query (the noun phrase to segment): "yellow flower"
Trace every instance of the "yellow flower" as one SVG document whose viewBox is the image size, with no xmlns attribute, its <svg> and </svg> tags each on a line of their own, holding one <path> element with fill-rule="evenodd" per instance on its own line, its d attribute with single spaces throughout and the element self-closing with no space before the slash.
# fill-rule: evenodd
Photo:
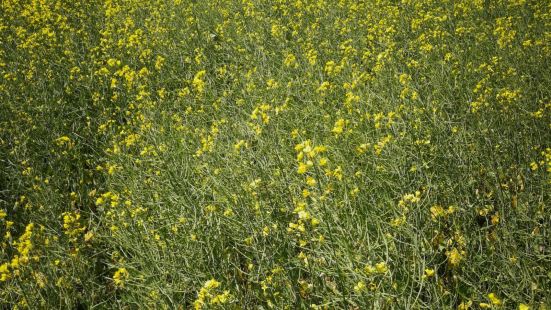
<svg viewBox="0 0 551 310">
<path fill-rule="evenodd" d="M 338 135 L 342 133 L 344 129 L 345 121 L 345 120 L 341 118 L 335 122 L 334 128 L 333 126 L 332 133 L 334 133 L 336 135 Z"/>
<path fill-rule="evenodd" d="M 468 310 L 472 305 L 472 301 L 470 300 L 466 302 L 461 302 L 461 303 L 458 307 L 457 309 L 460 310 Z"/>
<path fill-rule="evenodd" d="M 165 59 L 165 58 L 159 55 L 158 55 L 156 59 L 155 66 L 156 69 L 159 70 L 161 69 L 164 63 Z"/>
<path fill-rule="evenodd" d="M 354 286 L 354 290 L 357 292 L 360 292 L 364 290 L 366 287 L 365 282 L 361 281 L 360 281 Z"/>
<path fill-rule="evenodd" d="M 292 54 L 288 54 L 285 59 L 284 61 L 284 65 L 288 67 L 295 67 L 297 66 L 296 57 Z"/>
<path fill-rule="evenodd" d="M 492 304 L 497 306 L 502 305 L 502 301 L 493 293 L 489 293 L 491 294 L 488 294 L 488 298 L 489 298 Z"/>
<path fill-rule="evenodd" d="M 227 303 L 228 299 L 229 299 L 230 295 L 229 291 L 226 290 L 221 294 L 215 296 L 211 299 L 210 304 L 216 305 L 217 304 L 222 304 Z"/>
<path fill-rule="evenodd" d="M 385 273 L 389 270 L 388 269 L 386 262 L 383 261 L 378 263 L 375 266 L 376 271 L 380 273 Z"/>
<path fill-rule="evenodd" d="M 300 164 L 299 162 L 299 165 L 297 169 L 297 173 L 299 174 L 303 174 L 307 172 L 308 166 L 306 164 L 301 162 Z"/>
<path fill-rule="evenodd" d="M 193 79 L 192 83 L 193 87 L 197 92 L 197 93 L 201 93 L 203 92 L 205 87 L 204 76 L 206 75 L 206 71 L 204 70 L 197 72 Z"/>
<path fill-rule="evenodd" d="M 424 276 L 426 277 L 430 277 L 434 276 L 435 272 L 435 270 L 433 269 L 428 268 L 424 270 Z"/>
<path fill-rule="evenodd" d="M 85 242 L 88 242 L 89 241 L 94 237 L 94 233 L 90 231 L 89 231 L 85 234 L 84 238 Z"/>
<path fill-rule="evenodd" d="M 0 282 L 3 282 L 8 280 L 11 276 L 8 267 L 9 269 L 8 263 L 2 263 L 4 264 L 0 265 Z"/>
<path fill-rule="evenodd" d="M 465 254 L 461 252 L 456 248 L 454 247 L 452 250 L 448 251 L 446 251 L 446 256 L 448 257 L 448 261 L 450 265 L 455 266 L 459 265 L 459 264 L 463 259 L 463 255 Z"/>
<path fill-rule="evenodd" d="M 120 268 L 114 273 L 113 278 L 113 280 L 116 286 L 120 287 L 124 287 L 125 283 L 129 276 L 129 273 L 126 268 Z"/>
<path fill-rule="evenodd" d="M 209 290 L 215 288 L 219 287 L 221 283 L 215 280 L 216 279 L 210 279 L 212 280 L 208 280 L 204 285 L 204 288 L 209 289 Z"/>
<path fill-rule="evenodd" d="M 221 283 L 215 280 L 216 279 L 212 279 L 207 281 L 199 291 L 197 298 L 194 302 L 194 308 L 197 310 L 201 309 L 208 303 L 215 305 L 218 304 L 223 304 L 227 302 L 230 297 L 229 291 L 225 291 L 221 294 L 217 295 L 213 294 L 216 289 L 221 286 Z"/>
<path fill-rule="evenodd" d="M 331 85 L 330 84 L 330 83 L 326 81 L 322 83 L 321 83 L 317 90 L 317 92 L 324 92 L 329 89 Z"/>
</svg>

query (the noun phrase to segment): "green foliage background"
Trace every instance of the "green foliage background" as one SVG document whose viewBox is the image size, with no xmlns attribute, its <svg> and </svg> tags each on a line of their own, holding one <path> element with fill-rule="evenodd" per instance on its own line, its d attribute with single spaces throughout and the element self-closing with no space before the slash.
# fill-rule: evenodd
<svg viewBox="0 0 551 310">
<path fill-rule="evenodd" d="M 102 1 L 4 0 L 0 6 L 0 304 L 13 308 L 287 308 L 384 308 L 495 308 L 546 309 L 551 301 L 550 201 L 551 169 L 551 2 L 534 0 L 497 1 L 289 0 L 264 1 L 106 0 Z"/>
</svg>

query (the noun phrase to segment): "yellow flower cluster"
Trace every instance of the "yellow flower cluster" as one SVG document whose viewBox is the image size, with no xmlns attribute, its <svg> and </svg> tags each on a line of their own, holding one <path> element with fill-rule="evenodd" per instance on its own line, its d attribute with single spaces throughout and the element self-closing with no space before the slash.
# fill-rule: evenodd
<svg viewBox="0 0 551 310">
<path fill-rule="evenodd" d="M 218 289 L 222 284 L 214 279 L 210 280 L 206 281 L 199 291 L 196 299 L 193 304 L 196 310 L 202 309 L 206 306 L 211 305 L 221 305 L 229 303 L 231 299 L 230 291 L 226 290 L 219 294 L 216 293 Z"/>
<path fill-rule="evenodd" d="M 27 265 L 31 259 L 30 253 L 34 246 L 32 240 L 34 225 L 34 223 L 29 223 L 26 227 L 24 232 L 13 245 L 16 247 L 17 254 L 14 255 L 11 260 L 0 265 L 0 283 L 8 280 L 14 276 L 18 276 L 21 272 L 20 270 L 21 266 Z"/>
<path fill-rule="evenodd" d="M 126 268 L 122 268 L 117 269 L 114 274 L 113 277 L 113 281 L 116 286 L 121 288 L 125 286 L 125 282 L 127 281 L 129 277 L 129 273 Z"/>
</svg>

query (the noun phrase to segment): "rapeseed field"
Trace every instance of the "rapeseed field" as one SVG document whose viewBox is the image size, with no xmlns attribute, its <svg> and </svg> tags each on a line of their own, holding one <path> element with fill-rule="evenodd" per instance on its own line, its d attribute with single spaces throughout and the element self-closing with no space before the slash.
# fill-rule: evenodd
<svg viewBox="0 0 551 310">
<path fill-rule="evenodd" d="M 0 309 L 551 309 L 551 2 L 544 0 L 117 0 L 1 0 L 0 15 Z"/>
</svg>

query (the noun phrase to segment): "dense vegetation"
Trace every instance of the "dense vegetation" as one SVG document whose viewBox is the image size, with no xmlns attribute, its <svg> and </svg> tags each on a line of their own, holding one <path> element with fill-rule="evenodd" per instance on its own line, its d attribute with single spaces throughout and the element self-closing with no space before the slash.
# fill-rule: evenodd
<svg viewBox="0 0 551 310">
<path fill-rule="evenodd" d="M 146 0 L 2 0 L 0 10 L 0 303 L 8 308 L 225 308 L 292 309 L 455 308 L 549 309 L 551 295 L 551 2 L 542 0 L 271 0 Z"/>
</svg>

